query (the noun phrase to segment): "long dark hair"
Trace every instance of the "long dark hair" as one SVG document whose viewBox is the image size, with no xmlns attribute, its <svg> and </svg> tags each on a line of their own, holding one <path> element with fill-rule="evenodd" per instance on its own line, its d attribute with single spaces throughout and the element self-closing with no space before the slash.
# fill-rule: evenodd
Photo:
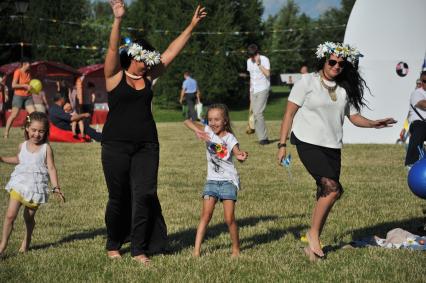
<svg viewBox="0 0 426 283">
<path fill-rule="evenodd" d="M 129 68 L 132 58 L 132 56 L 127 53 L 128 49 L 128 47 L 124 47 L 126 48 L 121 48 L 119 53 L 120 57 L 120 61 L 121 67 L 125 70 L 127 70 Z M 148 41 L 144 39 L 140 39 L 140 40 L 133 42 L 136 43 L 143 47 L 143 49 L 150 51 L 154 51 L 156 50 Z M 130 45 L 132 44 L 131 42 Z"/>
<path fill-rule="evenodd" d="M 24 126 L 24 134 L 25 140 L 29 140 L 29 136 L 27 130 L 30 126 L 32 122 L 37 121 L 42 123 L 45 129 L 45 133 L 41 142 L 43 144 L 47 142 L 48 142 L 48 138 L 50 130 L 49 127 L 49 121 L 47 116 L 45 113 L 36 111 L 29 114 L 26 118 L 26 120 Z"/>
<path fill-rule="evenodd" d="M 358 71 L 358 61 L 353 64 L 345 60 L 345 65 L 342 71 L 335 79 L 337 85 L 345 89 L 348 97 L 349 103 L 351 105 L 358 111 L 360 111 L 362 107 L 367 106 L 366 101 L 364 97 L 364 90 L 367 89 L 370 93 L 370 90 L 365 81 L 361 76 Z M 323 57 L 318 61 L 317 68 L 318 72 L 322 70 L 326 62 L 327 58 Z"/>
<path fill-rule="evenodd" d="M 224 127 L 226 131 L 232 134 L 234 134 L 232 129 L 229 112 L 228 107 L 224 104 L 213 104 L 208 107 L 208 109 L 206 115 L 207 121 L 208 119 L 209 111 L 213 109 L 218 109 L 222 110 L 224 120 L 225 124 Z"/>
</svg>

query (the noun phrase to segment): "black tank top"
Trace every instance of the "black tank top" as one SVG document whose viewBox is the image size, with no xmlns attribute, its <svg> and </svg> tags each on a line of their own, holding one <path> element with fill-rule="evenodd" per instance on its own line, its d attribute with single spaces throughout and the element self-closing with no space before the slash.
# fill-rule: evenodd
<svg viewBox="0 0 426 283">
<path fill-rule="evenodd" d="M 141 142 L 158 143 L 158 136 L 155 122 L 151 110 L 151 102 L 153 97 L 153 93 L 151 89 L 151 82 L 144 77 L 145 87 L 139 91 L 127 84 L 125 72 L 123 71 L 121 80 L 117 87 L 108 92 L 108 101 L 109 111 L 106 122 L 103 129 L 102 138 L 102 142 L 114 141 Z"/>
</svg>

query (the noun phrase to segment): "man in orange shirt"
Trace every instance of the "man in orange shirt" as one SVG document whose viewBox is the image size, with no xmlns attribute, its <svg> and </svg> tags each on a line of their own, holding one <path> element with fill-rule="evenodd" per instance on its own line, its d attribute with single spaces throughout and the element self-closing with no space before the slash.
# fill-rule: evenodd
<svg viewBox="0 0 426 283">
<path fill-rule="evenodd" d="M 4 134 L 4 138 L 8 138 L 9 134 L 10 128 L 13 122 L 18 115 L 21 108 L 25 105 L 25 108 L 29 114 L 35 111 L 34 105 L 31 93 L 29 91 L 31 88 L 29 84 L 31 80 L 30 69 L 30 61 L 27 59 L 22 59 L 20 68 L 16 69 L 13 76 L 12 84 L 12 88 L 14 91 L 14 95 L 12 101 L 12 109 L 11 114 L 7 120 Z"/>
</svg>

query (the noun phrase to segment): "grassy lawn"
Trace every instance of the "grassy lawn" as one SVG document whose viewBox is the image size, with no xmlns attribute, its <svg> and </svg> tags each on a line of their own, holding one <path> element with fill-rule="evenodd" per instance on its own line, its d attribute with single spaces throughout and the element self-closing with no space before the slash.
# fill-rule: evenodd
<svg viewBox="0 0 426 283">
<path fill-rule="evenodd" d="M 290 180 L 285 169 L 275 164 L 275 144 L 262 147 L 257 144 L 255 137 L 244 134 L 245 122 L 235 122 L 234 127 L 242 148 L 250 153 L 248 161 L 237 165 L 243 183 L 235 209 L 240 231 L 242 253 L 239 259 L 230 259 L 230 238 L 223 220 L 223 208 L 218 205 L 203 245 L 203 256 L 199 259 L 192 258 L 191 253 L 201 206 L 200 195 L 206 174 L 205 147 L 180 123 L 158 123 L 161 146 L 161 161 L 159 175 L 159 194 L 170 237 L 170 254 L 154 256 L 150 267 L 144 267 L 131 260 L 127 245 L 123 260 L 113 261 L 107 259 L 104 251 L 105 239 L 104 212 L 107 196 L 100 160 L 100 144 L 52 144 L 61 185 L 68 201 L 62 205 L 53 199 L 38 210 L 36 217 L 37 223 L 33 237 L 32 249 L 26 254 L 17 253 L 24 233 L 22 216 L 17 219 L 5 259 L 0 261 L 0 282 L 258 282 L 426 282 L 425 252 L 376 248 L 346 249 L 340 248 L 351 240 L 373 235 L 385 237 L 387 231 L 399 227 L 414 232 L 422 222 L 425 201 L 415 197 L 406 186 L 406 172 L 403 167 L 404 149 L 397 145 L 345 145 L 342 158 L 343 164 L 341 181 L 346 191 L 335 207 L 325 228 L 322 240 L 329 252 L 326 260 L 311 264 L 304 255 L 299 237 L 309 227 L 311 210 L 314 203 L 315 183 L 302 166 L 293 147 L 288 148 L 295 157 L 292 167 L 293 178 Z M 15 154 L 22 135 L 21 129 L 13 129 L 8 142 L 2 141 L 1 156 Z M 13 166 L 0 164 L 0 188 L 4 187 L 10 176 Z M 8 198 L 7 192 L 0 190 L 0 220 L 2 225 Z M 271 139 L 278 139 L 279 121 L 267 122 Z"/>
<path fill-rule="evenodd" d="M 288 94 L 290 90 L 287 86 L 273 86 L 271 89 L 271 93 L 268 100 L 268 104 L 264 113 L 266 120 L 281 120 L 286 103 Z M 177 110 L 163 109 L 156 107 L 154 107 L 154 117 L 157 122 L 170 122 L 183 121 L 183 116 L 181 111 Z M 247 121 L 248 117 L 248 109 L 234 109 L 230 109 L 231 121 Z"/>
</svg>

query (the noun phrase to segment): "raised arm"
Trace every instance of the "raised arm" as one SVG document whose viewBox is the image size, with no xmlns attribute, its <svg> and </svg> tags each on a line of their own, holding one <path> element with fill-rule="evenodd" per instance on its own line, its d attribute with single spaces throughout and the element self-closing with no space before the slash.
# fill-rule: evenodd
<svg viewBox="0 0 426 283">
<path fill-rule="evenodd" d="M 196 123 L 188 119 L 184 121 L 185 126 L 195 132 L 196 136 L 201 140 L 207 141 L 211 141 L 210 140 L 209 134 L 204 131 L 204 127 L 202 124 Z"/>
<path fill-rule="evenodd" d="M 104 73 L 105 77 L 107 80 L 119 72 L 121 68 L 120 65 L 119 51 L 120 37 L 120 30 L 122 18 L 124 16 L 125 12 L 124 4 L 123 0 L 111 0 L 110 2 L 113 12 L 114 16 L 114 20 L 111 31 L 109 41 L 106 57 L 105 56 Z"/>
<path fill-rule="evenodd" d="M 168 47 L 163 53 L 161 60 L 164 66 L 167 67 L 181 51 L 191 36 L 193 30 L 204 17 L 208 14 L 205 12 L 205 8 L 198 5 L 196 9 L 190 24 L 186 28 Z"/>
<path fill-rule="evenodd" d="M 349 121 L 350 119 L 351 123 L 358 127 L 369 128 L 377 128 L 377 129 L 386 127 L 390 127 L 397 122 L 397 121 L 392 118 L 387 118 L 376 120 L 371 120 L 366 118 L 359 114 L 349 115 Z"/>
<path fill-rule="evenodd" d="M 161 64 L 157 65 L 155 68 L 150 71 L 149 76 L 154 79 L 160 76 L 165 70 L 168 66 L 182 50 L 191 36 L 193 30 L 198 24 L 207 14 L 207 12 L 205 12 L 205 8 L 200 5 L 198 5 L 196 9 L 192 19 L 190 23 L 180 35 L 174 40 L 172 42 L 165 51 L 161 54 Z"/>
</svg>

